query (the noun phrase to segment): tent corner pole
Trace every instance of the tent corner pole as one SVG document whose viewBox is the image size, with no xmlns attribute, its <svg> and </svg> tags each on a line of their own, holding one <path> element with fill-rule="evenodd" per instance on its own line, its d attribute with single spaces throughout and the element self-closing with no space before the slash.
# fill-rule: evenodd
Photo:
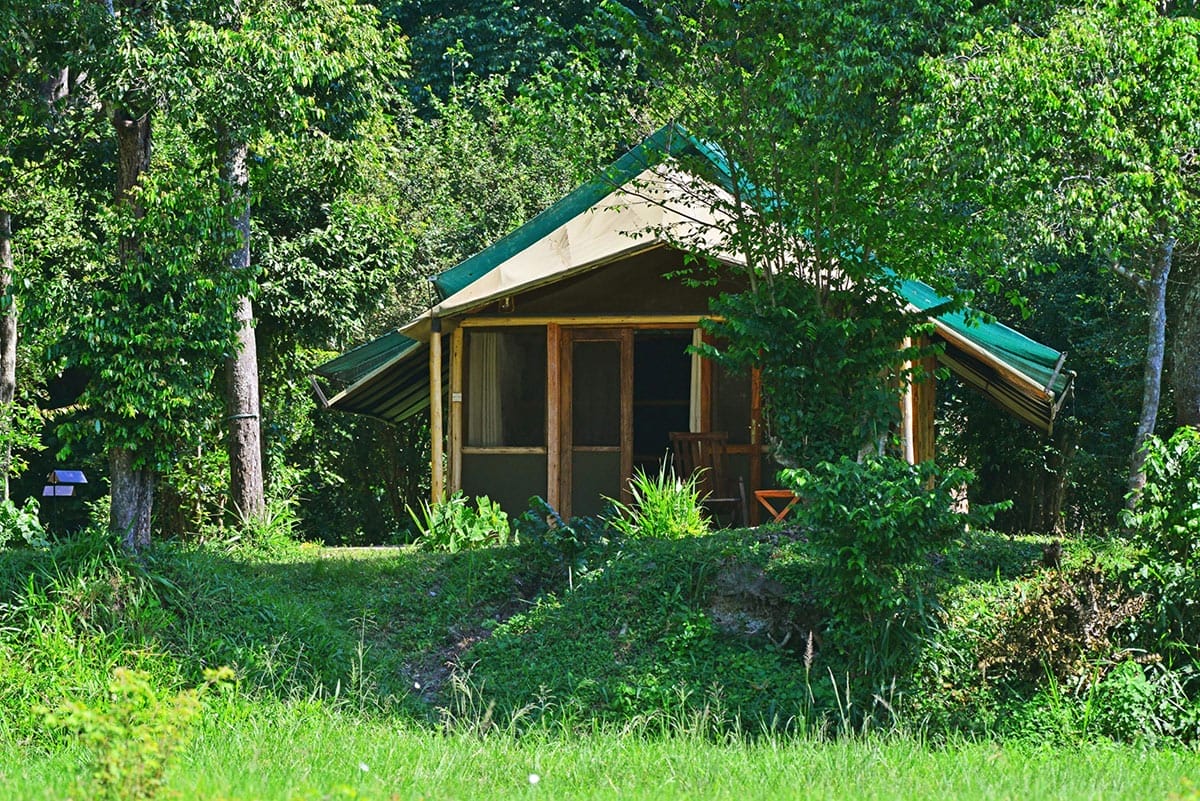
<svg viewBox="0 0 1200 801">
<path fill-rule="evenodd" d="M 436 503 L 444 498 L 444 459 L 442 383 L 441 324 L 440 318 L 434 316 L 431 320 L 431 330 L 429 356 L 430 376 L 430 432 L 431 474 L 431 502 Z"/>
</svg>

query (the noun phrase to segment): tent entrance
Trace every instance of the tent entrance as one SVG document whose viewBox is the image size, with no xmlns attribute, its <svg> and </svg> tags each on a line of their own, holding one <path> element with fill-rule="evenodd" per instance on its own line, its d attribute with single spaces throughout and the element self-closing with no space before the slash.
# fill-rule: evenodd
<svg viewBox="0 0 1200 801">
<path fill-rule="evenodd" d="M 622 328 L 571 328 L 563 330 L 562 360 L 564 381 L 562 386 L 560 500 L 566 514 L 583 515 L 600 513 L 606 498 L 628 498 L 628 481 L 636 467 L 655 472 L 669 445 L 669 432 L 689 430 L 694 396 L 692 358 L 686 351 L 693 338 L 692 329 Z"/>
<path fill-rule="evenodd" d="M 604 497 L 620 498 L 625 476 L 631 468 L 632 333 L 631 329 L 576 329 L 564 331 L 565 373 L 569 377 L 562 417 L 562 481 L 565 486 L 561 497 L 567 515 L 589 515 L 601 512 Z"/>
<path fill-rule="evenodd" d="M 670 433 L 693 430 L 694 409 L 698 402 L 699 376 L 693 372 L 693 357 L 686 352 L 693 340 L 693 330 L 658 330 L 635 330 L 633 354 L 633 467 L 655 474 L 670 446 Z"/>
</svg>

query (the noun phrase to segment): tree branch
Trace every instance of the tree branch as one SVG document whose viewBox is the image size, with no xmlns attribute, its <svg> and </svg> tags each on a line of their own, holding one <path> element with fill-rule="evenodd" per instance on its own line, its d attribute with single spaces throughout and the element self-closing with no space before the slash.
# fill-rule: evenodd
<svg viewBox="0 0 1200 801">
<path fill-rule="evenodd" d="M 1133 271 L 1121 264 L 1118 260 L 1114 260 L 1110 268 L 1114 273 L 1130 282 L 1134 286 L 1143 294 L 1147 292 L 1150 286 L 1148 281 L 1142 276 Z"/>
</svg>

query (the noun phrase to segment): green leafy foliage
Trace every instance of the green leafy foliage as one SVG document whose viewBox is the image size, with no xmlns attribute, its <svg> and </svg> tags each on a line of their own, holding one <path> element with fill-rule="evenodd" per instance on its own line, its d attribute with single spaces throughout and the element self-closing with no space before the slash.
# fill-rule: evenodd
<svg viewBox="0 0 1200 801">
<path fill-rule="evenodd" d="M 712 308 L 724 321 L 704 323 L 707 330 L 726 343 L 718 347 L 704 346 L 703 353 L 740 371 L 756 365 L 762 369 L 764 402 L 775 458 L 784 464 L 804 467 L 858 453 L 864 449 L 878 450 L 899 418 L 899 397 L 906 383 L 923 377 L 912 364 L 931 352 L 928 348 L 897 346 L 929 325 L 923 316 L 907 312 L 886 279 L 878 282 L 863 278 L 860 284 L 833 289 L 800 278 L 778 276 L 771 285 L 762 283 L 756 291 L 719 298 Z"/>
<path fill-rule="evenodd" d="M 181 151 L 182 163 L 146 175 L 137 193 L 143 211 L 139 214 L 126 207 L 115 208 L 100 218 L 109 241 L 124 239 L 140 242 L 139 257 L 117 265 L 109 248 L 96 255 L 103 268 L 90 285 L 89 306 L 93 309 L 72 332 L 71 353 L 73 362 L 91 371 L 93 377 L 80 401 L 91 411 L 90 419 L 73 421 L 63 429 L 77 442 L 93 429 L 109 448 L 123 448 L 137 455 L 134 467 L 156 470 L 170 466 L 175 442 L 188 437 L 196 417 L 219 408 L 210 390 L 213 371 L 233 344 L 232 310 L 237 297 L 247 291 L 248 277 L 223 269 L 222 245 L 229 242 L 226 218 L 203 171 Z"/>
<path fill-rule="evenodd" d="M 537 560 L 548 568 L 566 570 L 569 587 L 574 587 L 574 577 L 602 565 L 619 547 L 618 531 L 612 523 L 612 514 L 603 514 L 596 516 L 575 516 L 566 522 L 540 495 L 530 498 L 528 509 L 513 523 L 519 543 L 534 553 Z"/>
<path fill-rule="evenodd" d="M 915 108 L 908 123 L 921 134 L 904 153 L 919 174 L 941 176 L 923 185 L 938 196 L 919 199 L 939 219 L 936 231 L 960 253 L 984 254 L 989 273 L 999 266 L 1037 272 L 1039 254 L 1089 252 L 1147 275 L 1165 236 L 1194 231 L 1198 221 L 1195 188 L 1198 176 L 1187 155 L 1200 124 L 1200 98 L 1191 90 L 1198 80 L 1198 21 L 1193 15 L 1164 13 L 1153 3 L 1123 0 L 1106 0 L 1050 8 L 1053 13 L 1029 25 L 1013 25 L 981 32 L 960 44 L 956 58 L 929 58 L 923 64 L 929 99 Z"/>
<path fill-rule="evenodd" d="M 39 519 L 39 506 L 35 498 L 29 497 L 22 506 L 18 506 L 10 499 L 0 500 L 0 547 L 17 541 L 32 546 L 43 547 L 47 545 L 46 532 Z"/>
<path fill-rule="evenodd" d="M 463 550 L 508 545 L 513 537 L 512 528 L 507 515 L 499 505 L 486 496 L 478 496 L 473 502 L 460 491 L 449 497 L 433 503 L 423 501 L 419 511 L 409 510 L 412 520 L 420 533 L 419 542 L 425 548 L 455 553 Z"/>
<path fill-rule="evenodd" d="M 1146 484 L 1135 508 L 1125 516 L 1125 523 L 1136 542 L 1146 548 L 1155 559 L 1174 564 L 1186 571 L 1193 571 L 1200 556 L 1200 430 L 1183 425 L 1166 441 L 1156 437 L 1149 439 L 1145 447 Z"/>
<path fill-rule="evenodd" d="M 67 702 L 47 716 L 48 725 L 64 728 L 76 734 L 88 749 L 92 763 L 91 781 L 82 788 L 89 797 L 115 801 L 147 801 L 158 796 L 163 784 L 165 771 L 172 756 L 186 745 L 193 725 L 199 718 L 203 709 L 201 690 L 185 690 L 173 695 L 165 695 L 152 682 L 149 673 L 118 667 L 113 672 L 106 702 L 94 706 L 78 701 Z M 207 671 L 204 689 L 231 681 L 235 676 L 229 668 Z"/>
<path fill-rule="evenodd" d="M 1152 436 L 1145 445 L 1147 484 L 1135 508 L 1124 517 L 1134 543 L 1144 549 L 1146 556 L 1132 572 L 1133 583 L 1151 594 L 1153 615 L 1148 626 L 1148 645 L 1186 663 L 1200 658 L 1200 617 L 1195 613 L 1200 601 L 1200 578 L 1197 574 L 1200 556 L 1200 432 L 1190 427 L 1180 427 L 1168 441 Z"/>
<path fill-rule="evenodd" d="M 612 526 L 626 538 L 649 538 L 676 539 L 706 535 L 710 532 L 710 525 L 698 487 L 699 475 L 695 473 L 684 479 L 676 477 L 668 462 L 664 458 L 655 477 L 638 468 L 629 483 L 631 501 L 627 504 L 617 500 L 609 499 L 616 513 L 610 520 Z"/>
<path fill-rule="evenodd" d="M 812 470 L 792 469 L 782 471 L 780 477 L 802 500 L 793 513 L 795 521 L 807 530 L 812 541 L 829 548 L 829 561 L 819 570 L 818 591 L 838 618 L 855 626 L 866 622 L 879 627 L 906 612 L 921 591 L 916 582 L 933 558 L 966 532 L 969 521 L 984 522 L 993 510 L 977 510 L 971 515 L 954 510 L 954 493 L 970 479 L 970 472 L 960 469 L 942 471 L 931 463 L 912 466 L 902 460 L 886 457 L 858 462 L 845 457 L 836 462 L 823 462 Z"/>
</svg>

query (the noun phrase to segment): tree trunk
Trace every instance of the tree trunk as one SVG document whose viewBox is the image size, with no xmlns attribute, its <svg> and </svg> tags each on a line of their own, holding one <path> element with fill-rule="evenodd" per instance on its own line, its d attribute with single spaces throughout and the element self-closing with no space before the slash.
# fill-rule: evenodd
<svg viewBox="0 0 1200 801">
<path fill-rule="evenodd" d="M 1145 484 L 1144 462 L 1145 458 L 1144 445 L 1155 430 L 1160 402 L 1163 365 L 1166 347 L 1166 301 L 1168 280 L 1173 261 L 1176 238 L 1168 233 L 1164 238 L 1159 258 L 1152 268 L 1150 280 L 1146 285 L 1147 302 L 1149 311 L 1149 325 L 1145 367 L 1144 371 L 1142 411 L 1135 437 L 1131 465 L 1127 508 L 1134 508 Z"/>
<path fill-rule="evenodd" d="M 258 367 L 252 302 L 248 295 L 238 298 L 235 314 L 237 348 L 226 360 L 226 386 L 229 429 L 230 495 L 231 506 L 242 522 L 261 517 L 265 508 L 263 480 Z M 232 270 L 248 270 L 250 266 L 250 211 L 248 195 L 249 180 L 246 143 L 226 135 L 221 135 L 221 184 L 225 202 L 234 210 L 233 226 L 238 238 L 236 249 L 230 254 L 229 265 Z"/>
<path fill-rule="evenodd" d="M 1045 458 L 1043 496 L 1041 501 L 1039 530 L 1043 533 L 1050 534 L 1060 533 L 1063 528 L 1062 510 L 1065 504 L 1068 473 L 1076 452 L 1078 441 L 1078 434 L 1075 424 L 1064 421 L 1055 427 L 1050 449 Z"/>
<path fill-rule="evenodd" d="M 12 448 L 11 435 L 13 423 L 13 403 L 15 394 L 16 378 L 17 310 L 15 295 L 12 290 L 13 272 L 13 259 L 11 245 L 11 216 L 8 211 L 0 210 L 0 479 L 3 491 L 3 500 L 9 500 L 9 473 L 12 462 Z"/>
<path fill-rule="evenodd" d="M 150 543 L 150 524 L 156 480 L 152 467 L 138 466 L 138 455 L 124 448 L 113 448 L 110 452 L 111 507 L 109 525 L 110 531 L 119 536 L 126 549 L 136 551 Z M 118 161 L 116 202 L 120 205 L 129 205 L 135 216 L 141 216 L 142 212 L 131 190 L 137 185 L 143 172 L 149 168 L 151 155 L 151 130 L 149 113 L 135 119 L 125 110 L 117 110 L 112 117 L 117 139 Z M 140 242 L 131 237 L 123 237 L 117 246 L 121 266 L 133 264 L 142 257 Z"/>
<path fill-rule="evenodd" d="M 119 537 L 126 551 L 137 552 L 151 543 L 151 519 L 156 481 L 154 471 L 144 467 L 136 468 L 134 454 L 127 449 L 115 448 L 110 452 L 111 500 L 110 530 Z"/>
<path fill-rule="evenodd" d="M 1173 390 L 1177 424 L 1200 428 L 1200 258 L 1196 258 L 1184 273 L 1186 277 L 1180 300 L 1174 320 L 1175 329 L 1173 338 L 1171 384 Z"/>
</svg>

